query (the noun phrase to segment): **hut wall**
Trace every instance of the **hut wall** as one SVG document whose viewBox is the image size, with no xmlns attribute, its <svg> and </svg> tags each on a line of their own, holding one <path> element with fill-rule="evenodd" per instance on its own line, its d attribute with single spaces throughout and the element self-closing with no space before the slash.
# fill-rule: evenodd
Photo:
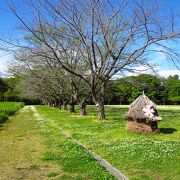
<svg viewBox="0 0 180 180">
<path fill-rule="evenodd" d="M 134 121 L 128 121 L 126 127 L 127 130 L 134 132 L 140 133 L 149 134 L 156 131 L 157 127 L 157 123 L 155 122 L 149 122 L 149 123 Z"/>
</svg>

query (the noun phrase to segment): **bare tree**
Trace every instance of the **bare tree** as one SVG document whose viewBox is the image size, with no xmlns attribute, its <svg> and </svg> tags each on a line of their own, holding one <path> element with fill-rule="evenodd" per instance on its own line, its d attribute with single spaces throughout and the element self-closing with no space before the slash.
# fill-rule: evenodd
<svg viewBox="0 0 180 180">
<path fill-rule="evenodd" d="M 10 70 L 13 75 L 21 77 L 25 81 L 22 81 L 23 85 L 22 86 L 24 90 L 24 94 L 27 96 L 33 96 L 41 98 L 46 104 L 56 107 L 61 107 L 61 103 L 63 102 L 63 107 L 66 111 L 68 102 L 70 106 L 70 112 L 75 112 L 74 104 L 77 103 L 80 105 L 80 115 L 86 115 L 86 100 L 90 95 L 86 93 L 89 92 L 85 83 L 79 78 L 65 71 L 60 67 L 56 64 L 53 63 L 46 58 L 32 54 L 28 51 L 20 51 L 16 53 L 16 65 L 11 65 Z"/>
<path fill-rule="evenodd" d="M 33 1 L 28 1 L 32 11 L 33 19 L 34 24 L 29 24 L 26 20 L 21 17 L 14 6 L 10 6 L 12 12 L 21 22 L 23 26 L 33 38 L 27 43 L 26 48 L 30 49 L 31 53 L 48 58 L 52 62 L 58 65 L 69 73 L 83 80 L 89 88 L 94 102 L 98 106 L 99 114 L 99 119 L 105 119 L 104 100 L 105 89 L 108 81 L 115 75 L 136 69 L 140 66 L 145 65 L 149 67 L 153 67 L 148 58 L 149 53 L 163 52 L 166 55 L 174 62 L 178 59 L 178 55 L 166 42 L 179 39 L 180 32 L 178 26 L 176 26 L 177 18 L 172 12 L 170 17 L 167 12 L 165 15 L 158 6 L 157 1 L 152 1 L 134 0 L 130 1 L 124 0 L 117 1 L 101 0 L 84 0 L 72 1 L 62 0 L 56 1 L 45 0 L 38 1 L 38 5 L 33 4 Z M 71 64 L 79 64 L 73 68 Z M 38 52 L 37 49 L 33 47 L 38 47 Z"/>
</svg>

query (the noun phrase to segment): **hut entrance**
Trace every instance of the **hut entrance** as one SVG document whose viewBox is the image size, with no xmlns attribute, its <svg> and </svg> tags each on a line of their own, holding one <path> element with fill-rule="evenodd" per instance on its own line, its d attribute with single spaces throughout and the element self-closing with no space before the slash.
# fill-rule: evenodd
<svg viewBox="0 0 180 180">
<path fill-rule="evenodd" d="M 147 96 L 143 94 L 144 95 L 139 96 L 133 103 L 131 103 L 127 116 L 128 121 L 127 124 L 127 130 L 134 132 L 143 133 L 149 134 L 153 132 L 159 132 L 157 121 L 161 120 L 161 118 L 159 117 L 157 112 L 155 103 L 150 100 Z"/>
</svg>

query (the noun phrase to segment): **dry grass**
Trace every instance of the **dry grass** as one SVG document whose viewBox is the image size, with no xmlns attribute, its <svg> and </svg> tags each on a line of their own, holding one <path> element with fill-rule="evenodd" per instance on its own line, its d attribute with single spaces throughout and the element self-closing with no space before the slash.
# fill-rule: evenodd
<svg viewBox="0 0 180 180">
<path fill-rule="evenodd" d="M 147 134 L 151 134 L 153 131 L 150 124 L 146 124 L 141 122 L 133 121 L 128 121 L 126 127 L 127 130 L 134 132 Z"/>
</svg>

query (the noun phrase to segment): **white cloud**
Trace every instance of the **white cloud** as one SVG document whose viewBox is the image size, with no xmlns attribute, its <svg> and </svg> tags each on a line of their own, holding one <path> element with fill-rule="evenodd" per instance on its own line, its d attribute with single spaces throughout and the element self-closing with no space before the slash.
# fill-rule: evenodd
<svg viewBox="0 0 180 180">
<path fill-rule="evenodd" d="M 7 52 L 1 51 L 0 52 L 0 76 L 4 76 L 8 74 L 7 70 L 8 72 L 8 62 L 12 59 L 12 55 L 10 54 L 5 53 Z"/>
<path fill-rule="evenodd" d="M 135 67 L 133 71 L 133 72 L 126 74 L 129 76 L 137 76 L 141 74 L 152 74 L 153 72 L 152 68 L 151 68 L 147 66 L 138 66 L 140 67 Z"/>
<path fill-rule="evenodd" d="M 159 75 L 166 78 L 170 76 L 171 74 L 171 76 L 178 75 L 180 78 L 180 71 L 178 70 L 172 69 L 174 70 L 159 70 L 158 73 Z"/>
<path fill-rule="evenodd" d="M 167 69 L 155 68 L 153 71 L 152 69 L 147 67 L 148 66 L 138 66 L 140 67 L 136 67 L 133 73 L 128 73 L 127 76 L 137 76 L 141 74 L 146 74 L 159 75 L 160 77 L 164 77 L 166 78 L 170 76 L 171 74 L 171 76 L 178 75 L 180 79 L 180 70 L 174 69 Z"/>
<path fill-rule="evenodd" d="M 7 69 L 8 71 L 7 65 L 7 61 L 3 60 L 0 59 L 0 76 L 5 76 L 3 75 L 7 74 Z"/>
</svg>

